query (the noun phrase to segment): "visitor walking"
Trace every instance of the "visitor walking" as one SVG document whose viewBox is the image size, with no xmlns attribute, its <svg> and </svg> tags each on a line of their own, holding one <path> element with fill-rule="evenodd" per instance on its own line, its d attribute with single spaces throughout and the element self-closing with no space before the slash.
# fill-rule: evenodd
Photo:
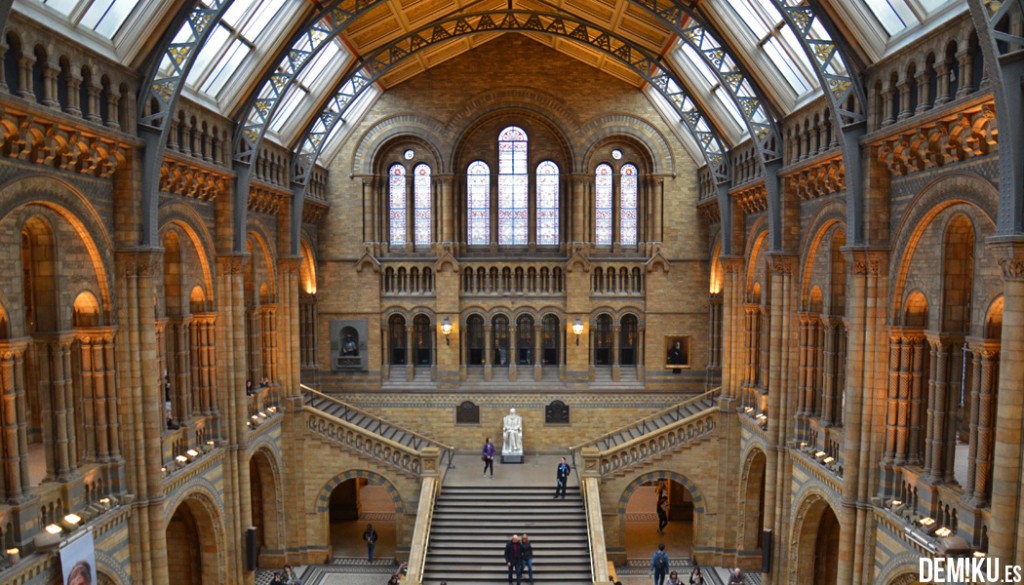
<svg viewBox="0 0 1024 585">
<path fill-rule="evenodd" d="M 654 585 L 663 585 L 668 572 L 669 564 L 669 559 L 665 549 L 665 544 L 659 543 L 657 551 L 653 554 L 652 558 L 650 574 L 654 577 Z"/>
<path fill-rule="evenodd" d="M 657 505 L 658 527 L 658 533 L 663 534 L 665 528 L 669 522 L 666 508 L 668 503 L 668 498 L 663 490 L 658 493 Z"/>
<path fill-rule="evenodd" d="M 565 457 L 562 457 L 556 471 L 556 490 L 554 498 L 558 498 L 560 494 L 562 499 L 565 499 L 566 486 L 570 472 L 570 468 Z"/>
<path fill-rule="evenodd" d="M 730 575 L 729 585 L 744 585 L 744 579 L 741 571 L 739 568 L 735 568 L 731 576 Z"/>
<path fill-rule="evenodd" d="M 486 477 L 490 469 L 490 477 L 493 478 L 493 463 L 495 452 L 495 447 L 490 437 L 486 437 L 482 450 L 482 458 L 484 465 L 483 475 Z"/>
<path fill-rule="evenodd" d="M 511 539 L 506 545 L 504 553 L 504 557 L 508 568 L 508 583 L 511 585 L 513 581 L 513 575 L 515 575 L 516 585 L 521 585 L 521 580 L 524 567 L 525 558 L 524 556 L 525 552 L 518 535 L 514 534 Z"/>
<path fill-rule="evenodd" d="M 363 535 L 363 540 L 367 543 L 368 553 L 368 559 L 371 564 L 374 560 L 375 544 L 378 539 L 378 535 L 371 524 L 368 524 Z"/>
</svg>

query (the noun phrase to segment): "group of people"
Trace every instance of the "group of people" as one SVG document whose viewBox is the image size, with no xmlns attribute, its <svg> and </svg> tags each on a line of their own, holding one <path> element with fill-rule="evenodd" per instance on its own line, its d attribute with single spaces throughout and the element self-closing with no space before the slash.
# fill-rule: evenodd
<svg viewBox="0 0 1024 585">
<path fill-rule="evenodd" d="M 669 555 L 665 552 L 665 544 L 658 544 L 658 549 L 652 556 L 650 572 L 654 580 L 654 585 L 666 585 L 666 577 L 668 577 L 667 585 L 684 585 L 683 581 L 679 577 L 678 572 L 670 569 Z M 702 570 L 699 564 L 695 561 L 688 580 L 685 585 L 709 585 L 710 581 L 705 580 Z M 735 568 L 730 574 L 728 585 L 743 585 L 745 581 L 742 572 L 739 568 Z"/>
<path fill-rule="evenodd" d="M 534 581 L 533 572 L 533 551 L 528 535 L 524 533 L 521 538 L 518 534 L 513 534 L 511 539 L 506 545 L 504 553 L 504 557 L 508 568 L 508 582 L 511 585 L 514 577 L 516 585 L 521 585 L 522 577 L 525 568 L 528 573 L 529 583 L 533 585 Z"/>
<path fill-rule="evenodd" d="M 276 572 L 273 576 L 270 585 L 301 585 L 301 583 L 290 565 L 285 565 L 282 572 Z"/>
</svg>

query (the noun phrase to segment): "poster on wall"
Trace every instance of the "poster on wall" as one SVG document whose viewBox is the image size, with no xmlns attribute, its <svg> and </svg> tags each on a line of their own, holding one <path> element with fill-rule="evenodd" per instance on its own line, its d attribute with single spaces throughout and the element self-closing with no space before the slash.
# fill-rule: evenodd
<svg viewBox="0 0 1024 585">
<path fill-rule="evenodd" d="M 60 558 L 64 585 L 92 585 L 97 583 L 95 564 L 94 539 L 91 530 L 87 530 L 72 540 L 63 545 L 60 550 Z"/>
</svg>

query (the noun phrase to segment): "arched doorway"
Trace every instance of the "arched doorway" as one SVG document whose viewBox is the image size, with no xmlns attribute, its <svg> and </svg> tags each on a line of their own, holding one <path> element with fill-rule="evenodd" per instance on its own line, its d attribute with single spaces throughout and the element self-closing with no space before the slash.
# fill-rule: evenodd
<svg viewBox="0 0 1024 585">
<path fill-rule="evenodd" d="M 746 551 L 761 551 L 762 541 L 762 535 L 764 530 L 766 454 L 762 451 L 755 448 L 748 457 L 745 472 L 743 492 L 743 519 L 741 539 L 741 548 Z"/>
<path fill-rule="evenodd" d="M 275 466 L 271 457 L 265 450 L 260 449 L 250 459 L 250 490 L 252 519 L 250 524 L 256 528 L 257 550 L 257 565 L 262 566 L 263 550 L 281 551 L 283 543 L 279 531 L 281 527 L 278 521 L 278 489 L 276 481 Z"/>
<path fill-rule="evenodd" d="M 202 503 L 199 498 L 191 497 L 179 504 L 167 525 L 166 536 L 168 566 L 172 568 L 175 585 L 214 585 L 225 582 L 227 576 L 221 574 L 224 564 L 220 558 L 221 543 L 219 542 L 214 518 L 211 514 L 210 508 Z"/>
<path fill-rule="evenodd" d="M 798 513 L 795 528 L 798 532 L 798 542 L 794 557 L 798 561 L 793 565 L 796 573 L 796 583 L 813 583 L 817 585 L 837 585 L 840 527 L 837 516 L 829 504 L 823 499 L 817 496 L 812 496 L 802 504 Z"/>
<path fill-rule="evenodd" d="M 670 559 L 691 558 L 694 543 L 695 511 L 694 496 L 686 486 L 679 482 L 671 479 L 658 479 L 642 483 L 635 488 L 627 501 L 623 530 L 627 559 L 649 559 L 658 543 L 664 543 Z M 659 533 L 659 515 L 657 511 L 660 502 L 668 520 L 663 530 Z"/>
<path fill-rule="evenodd" d="M 357 477 L 341 482 L 331 491 L 328 508 L 330 540 L 332 557 L 367 561 L 367 546 L 362 537 L 367 525 L 371 524 L 378 535 L 374 554 L 375 561 L 383 558 L 385 563 L 394 558 L 396 545 L 396 510 L 393 498 L 385 485 L 374 483 L 363 477 Z"/>
</svg>

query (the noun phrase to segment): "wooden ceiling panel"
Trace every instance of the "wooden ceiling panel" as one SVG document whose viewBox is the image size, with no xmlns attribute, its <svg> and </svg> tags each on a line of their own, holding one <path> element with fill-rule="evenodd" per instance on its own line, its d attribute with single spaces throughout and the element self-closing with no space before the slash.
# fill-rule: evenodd
<svg viewBox="0 0 1024 585">
<path fill-rule="evenodd" d="M 600 67 L 604 72 L 616 77 L 637 88 L 641 88 L 645 82 L 644 79 L 628 67 L 624 65 L 619 61 L 610 57 L 605 57 Z"/>
<path fill-rule="evenodd" d="M 387 19 L 382 19 L 370 26 L 358 30 L 349 29 L 348 38 L 354 49 L 360 54 L 365 54 L 386 43 L 401 33 L 402 29 L 396 18 L 392 17 Z"/>
<path fill-rule="evenodd" d="M 563 4 L 564 8 L 571 13 L 596 23 L 605 27 L 609 27 L 612 23 L 612 19 L 617 11 L 616 5 L 620 2 L 624 2 L 627 0 L 613 0 L 609 2 L 605 0 L 566 0 Z"/>
<path fill-rule="evenodd" d="M 418 59 L 410 58 L 398 64 L 379 80 L 385 90 L 419 74 L 426 70 Z"/>
<path fill-rule="evenodd" d="M 638 42 L 647 48 L 659 53 L 669 39 L 670 35 L 667 30 L 659 26 L 652 25 L 648 20 L 640 20 L 627 15 L 622 18 L 617 29 L 624 36 Z"/>
<path fill-rule="evenodd" d="M 555 43 L 555 48 L 561 52 L 583 62 L 588 65 L 597 67 L 601 58 L 601 54 L 594 50 L 574 41 L 570 41 L 559 38 Z"/>
</svg>

